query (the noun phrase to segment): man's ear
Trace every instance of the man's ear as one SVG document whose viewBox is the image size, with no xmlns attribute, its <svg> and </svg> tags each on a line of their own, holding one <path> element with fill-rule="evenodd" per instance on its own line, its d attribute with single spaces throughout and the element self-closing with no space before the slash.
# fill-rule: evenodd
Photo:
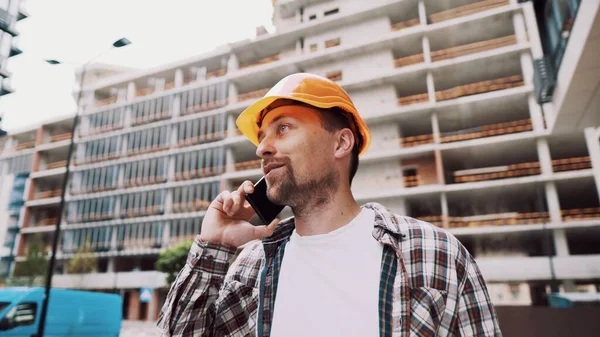
<svg viewBox="0 0 600 337">
<path fill-rule="evenodd" d="M 335 152 L 334 154 L 337 159 L 342 158 L 351 153 L 354 146 L 355 139 L 353 134 L 351 130 L 346 128 L 340 130 L 336 133 L 337 135 Z"/>
</svg>

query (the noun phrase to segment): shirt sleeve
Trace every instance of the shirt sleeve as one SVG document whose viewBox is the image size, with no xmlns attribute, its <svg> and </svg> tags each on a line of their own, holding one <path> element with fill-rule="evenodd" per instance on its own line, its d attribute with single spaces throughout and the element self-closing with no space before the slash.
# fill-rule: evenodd
<svg viewBox="0 0 600 337">
<path fill-rule="evenodd" d="M 213 336 L 213 326 L 216 314 L 216 302 L 220 289 L 229 266 L 229 262 L 235 254 L 236 248 L 201 241 L 197 235 L 188 255 L 184 268 L 180 271 L 172 285 L 160 313 L 157 325 L 160 337 L 168 337 Z"/>
<path fill-rule="evenodd" d="M 485 282 L 475 261 L 472 256 L 468 253 L 466 264 L 466 271 L 463 288 L 459 295 L 457 312 L 458 318 L 458 331 L 460 336 L 491 336 L 498 337 L 502 336 L 497 316 L 493 305 L 491 302 Z"/>
</svg>

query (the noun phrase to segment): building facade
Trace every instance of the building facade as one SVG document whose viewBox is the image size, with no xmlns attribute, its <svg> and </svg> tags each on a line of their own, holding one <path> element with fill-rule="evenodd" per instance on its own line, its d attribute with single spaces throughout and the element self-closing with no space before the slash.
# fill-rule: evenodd
<svg viewBox="0 0 600 337">
<path fill-rule="evenodd" d="M 18 55 L 22 53 L 18 46 L 18 37 L 19 33 L 15 26 L 18 21 L 27 17 L 27 13 L 23 7 L 24 0 L 0 0 L 0 98 L 5 95 L 14 92 L 10 84 L 10 73 L 7 68 L 8 58 Z M 4 135 L 4 131 L 0 129 L 0 136 Z M 0 113 L 0 122 L 2 118 L 1 111 Z"/>
<path fill-rule="evenodd" d="M 371 147 L 363 157 L 352 187 L 358 202 L 378 201 L 396 212 L 431 222 L 454 233 L 477 259 L 496 305 L 543 304 L 547 291 L 595 291 L 600 281 L 600 230 L 598 118 L 592 118 L 579 126 L 561 130 L 555 125 L 564 112 L 555 100 L 562 87 L 552 85 L 554 97 L 541 97 L 540 67 L 536 62 L 547 50 L 538 25 L 539 4 L 509 0 L 381 0 L 366 2 L 358 0 L 289 0 L 273 2 L 276 33 L 266 35 L 262 28 L 255 39 L 233 43 L 199 56 L 148 70 L 124 72 L 84 85 L 81 120 L 75 135 L 77 147 L 73 157 L 54 285 L 121 292 L 125 300 L 126 318 L 155 320 L 168 290 L 164 275 L 153 270 L 159 252 L 197 236 L 207 205 L 223 189 L 236 188 L 243 180 L 256 180 L 262 175 L 255 149 L 236 129 L 235 117 L 283 77 L 294 72 L 311 72 L 339 82 L 348 92 L 374 134 Z M 16 262 L 26 256 L 28 239 L 37 233 L 50 244 L 56 216 L 56 186 L 63 168 L 52 165 L 64 151 L 61 142 L 46 144 L 50 134 L 36 130 L 32 161 L 16 245 Z M 65 264 L 84 245 L 98 258 L 97 270 L 90 275 L 66 274 Z M 578 33 L 579 18 L 572 17 L 570 26 L 561 27 L 561 32 Z M 14 156 L 19 140 L 4 146 Z M 566 44 L 562 64 L 568 59 L 571 44 Z M 150 297 L 139 295 L 142 288 L 153 289 Z M 553 81 L 560 84 L 562 66 Z M 598 7 L 586 16 L 598 17 Z"/>
</svg>

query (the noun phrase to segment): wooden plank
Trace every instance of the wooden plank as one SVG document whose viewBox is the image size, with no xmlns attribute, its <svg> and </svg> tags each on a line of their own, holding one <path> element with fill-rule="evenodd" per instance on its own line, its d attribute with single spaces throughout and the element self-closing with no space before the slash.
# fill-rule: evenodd
<svg viewBox="0 0 600 337">
<path fill-rule="evenodd" d="M 435 23 L 459 17 L 472 14 L 483 11 L 506 5 L 509 3 L 508 0 L 487 0 L 483 1 L 480 1 L 466 5 L 461 6 L 451 9 L 443 11 L 430 15 L 430 22 Z"/>
<path fill-rule="evenodd" d="M 431 57 L 433 62 L 456 57 L 467 55 L 503 47 L 515 44 L 516 40 L 515 35 L 511 35 L 505 37 L 484 41 L 463 45 L 461 46 L 444 49 L 432 52 Z"/>
<path fill-rule="evenodd" d="M 391 30 L 394 31 L 395 31 L 411 27 L 421 24 L 418 18 L 414 18 L 409 20 L 408 20 L 392 24 L 391 25 Z"/>
</svg>

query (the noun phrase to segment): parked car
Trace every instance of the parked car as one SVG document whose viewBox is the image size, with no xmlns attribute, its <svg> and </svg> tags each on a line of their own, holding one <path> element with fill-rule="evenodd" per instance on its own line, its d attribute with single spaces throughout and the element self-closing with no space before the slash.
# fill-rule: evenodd
<svg viewBox="0 0 600 337">
<path fill-rule="evenodd" d="M 45 337 L 82 337 L 86 336 L 107 337 L 118 337 L 120 332 L 122 317 L 122 300 L 120 296 L 115 294 L 61 289 L 51 289 L 45 328 Z M 44 288 L 13 287 L 0 288 L 0 336 L 7 337 L 28 337 L 37 336 L 44 293 Z"/>
</svg>

